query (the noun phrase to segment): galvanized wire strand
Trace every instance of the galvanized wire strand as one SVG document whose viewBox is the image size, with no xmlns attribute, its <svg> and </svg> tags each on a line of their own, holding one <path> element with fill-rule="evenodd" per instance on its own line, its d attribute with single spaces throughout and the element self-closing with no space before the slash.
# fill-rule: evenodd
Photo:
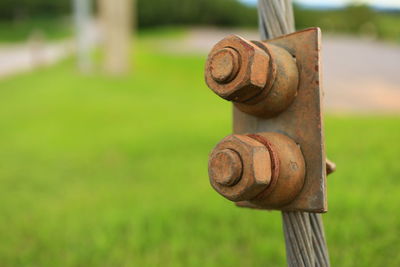
<svg viewBox="0 0 400 267">
<path fill-rule="evenodd" d="M 261 38 L 264 40 L 273 38 L 282 35 L 282 34 L 294 32 L 294 20 L 291 0 L 259 0 L 259 22 Z"/>
<path fill-rule="evenodd" d="M 287 260 L 289 266 L 314 266 L 314 257 L 312 243 L 312 234 L 310 222 L 310 219 L 307 214 L 299 212 L 283 212 L 282 216 L 284 224 L 283 224 L 287 254 Z"/>
<path fill-rule="evenodd" d="M 301 212 L 282 212 L 283 224 L 287 254 L 288 266 L 305 266 L 330 267 L 329 258 L 323 227 L 322 218 L 320 214 Z M 295 32 L 293 10 L 291 0 L 258 0 L 259 20 L 259 29 L 262 40 L 274 38 L 284 34 Z"/>
<path fill-rule="evenodd" d="M 316 261 L 316 266 L 329 266 L 329 256 L 326 244 L 326 240 L 325 238 L 323 222 L 321 214 L 310 214 L 310 220 L 313 236 L 312 235 L 313 240 L 313 244 Z"/>
<path fill-rule="evenodd" d="M 330 266 L 329 261 L 329 257 L 326 245 L 321 215 L 312 213 L 300 212 L 282 212 L 283 224 L 287 254 L 288 266 L 309 266 L 326 267 Z"/>
</svg>

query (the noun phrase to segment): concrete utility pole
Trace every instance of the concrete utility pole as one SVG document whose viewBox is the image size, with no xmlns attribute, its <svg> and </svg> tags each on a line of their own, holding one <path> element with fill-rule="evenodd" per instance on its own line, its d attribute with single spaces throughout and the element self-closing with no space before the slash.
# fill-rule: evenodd
<svg viewBox="0 0 400 267">
<path fill-rule="evenodd" d="M 88 72 L 92 69 L 91 54 L 90 56 L 91 48 L 90 28 L 91 18 L 91 0 L 73 0 L 74 10 L 74 15 L 76 31 L 77 47 L 77 53 L 78 67 L 80 71 L 84 72 Z"/>
<path fill-rule="evenodd" d="M 99 0 L 99 8 L 103 34 L 104 60 L 104 68 L 107 73 L 114 75 L 119 75 L 127 73 L 130 67 L 130 54 L 132 42 L 131 43 L 132 37 L 134 7 L 133 0 Z"/>
<path fill-rule="evenodd" d="M 328 251 L 326 244 L 322 219 L 322 215 L 317 213 L 297 212 L 289 212 L 283 211 L 282 214 L 286 246 L 288 266 L 292 267 L 299 266 L 317 266 L 326 267 L 330 266 Z M 259 31 L 263 40 L 274 38 L 282 35 L 291 33 L 295 31 L 292 5 L 291 0 L 259 0 L 258 5 L 260 23 Z"/>
</svg>

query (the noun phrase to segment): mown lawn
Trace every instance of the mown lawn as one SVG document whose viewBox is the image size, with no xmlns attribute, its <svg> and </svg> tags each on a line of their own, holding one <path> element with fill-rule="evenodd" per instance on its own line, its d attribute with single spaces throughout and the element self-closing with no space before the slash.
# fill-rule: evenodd
<svg viewBox="0 0 400 267">
<path fill-rule="evenodd" d="M 182 56 L 162 54 L 144 47 L 153 42 L 146 37 L 140 41 L 134 71 L 129 76 L 121 78 L 104 77 L 100 73 L 87 76 L 78 75 L 71 60 L 33 73 L 16 76 L 0 81 L 0 238 L 0 266 L 285 266 L 285 255 L 280 213 L 256 211 L 237 208 L 214 192 L 209 186 L 206 167 L 208 153 L 219 140 L 230 132 L 230 105 L 217 98 L 205 86 L 203 80 L 203 58 L 198 56 Z M 398 159 L 400 148 L 400 117 L 381 117 L 329 116 L 326 120 L 327 150 L 330 158 L 338 163 L 338 171 L 329 178 L 329 212 L 324 218 L 331 258 L 333 266 L 400 266 L 400 218 L 398 210 L 400 199 L 400 165 Z"/>
</svg>

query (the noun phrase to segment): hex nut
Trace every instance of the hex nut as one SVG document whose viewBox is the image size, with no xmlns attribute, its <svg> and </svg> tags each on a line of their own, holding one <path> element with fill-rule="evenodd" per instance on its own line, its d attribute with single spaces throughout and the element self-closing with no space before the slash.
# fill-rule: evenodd
<svg viewBox="0 0 400 267">
<path fill-rule="evenodd" d="M 210 177 L 220 185 L 228 186 L 232 186 L 238 182 L 241 177 L 242 173 L 242 168 L 243 168 L 241 159 L 239 154 L 235 151 L 231 149 L 223 149 L 212 154 L 209 161 L 210 163 Z"/>
<path fill-rule="evenodd" d="M 240 66 L 240 56 L 237 51 L 231 48 L 227 47 L 213 53 L 210 59 L 210 73 L 213 80 L 220 84 L 227 83 L 236 77 Z"/>
<path fill-rule="evenodd" d="M 238 102 L 244 102 L 259 94 L 265 87 L 267 82 L 270 65 L 270 58 L 267 53 L 253 43 L 242 38 L 236 35 L 232 35 L 225 38 L 216 44 L 211 51 L 206 62 L 205 73 L 205 79 L 208 86 L 219 96 L 227 100 Z"/>
<path fill-rule="evenodd" d="M 303 187 L 305 179 L 305 161 L 300 147 L 290 138 L 282 134 L 274 132 L 264 132 L 256 135 L 259 138 L 266 140 L 270 148 L 279 160 L 278 168 L 279 168 L 277 177 L 273 177 L 270 186 L 255 198 L 250 200 L 251 203 L 259 206 L 273 208 L 279 208 L 293 201 L 300 192 Z"/>
<path fill-rule="evenodd" d="M 259 94 L 248 101 L 239 103 L 239 102 L 234 103 L 238 109 L 248 114 L 264 118 L 270 118 L 275 116 L 287 109 L 292 103 L 297 95 L 299 80 L 299 72 L 294 58 L 288 51 L 283 48 L 270 44 L 262 42 L 254 42 L 257 43 L 267 51 L 271 58 L 270 79 L 266 88 Z"/>
<path fill-rule="evenodd" d="M 213 188 L 224 197 L 232 201 L 238 201 L 252 199 L 269 186 L 271 178 L 271 160 L 270 155 L 266 147 L 252 138 L 244 135 L 230 135 L 223 139 L 213 150 L 210 156 L 209 165 L 209 172 L 210 182 Z M 227 151 L 234 151 L 240 157 L 241 169 L 234 155 Z M 239 177 L 235 177 L 239 169 L 241 173 Z M 228 169 L 226 171 L 220 169 Z"/>
</svg>

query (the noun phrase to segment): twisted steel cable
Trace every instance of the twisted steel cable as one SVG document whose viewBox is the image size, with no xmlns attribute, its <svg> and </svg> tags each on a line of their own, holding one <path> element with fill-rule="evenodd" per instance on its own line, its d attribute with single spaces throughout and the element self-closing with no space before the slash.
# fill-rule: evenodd
<svg viewBox="0 0 400 267">
<path fill-rule="evenodd" d="M 323 225 L 321 214 L 302 212 L 282 212 L 283 224 L 287 255 L 288 266 L 293 267 L 302 266 L 307 267 L 311 266 L 326 267 L 330 266 Z M 262 40 L 269 39 L 290 33 L 295 31 L 293 11 L 291 0 L 258 0 L 259 22 L 259 29 Z"/>
</svg>

